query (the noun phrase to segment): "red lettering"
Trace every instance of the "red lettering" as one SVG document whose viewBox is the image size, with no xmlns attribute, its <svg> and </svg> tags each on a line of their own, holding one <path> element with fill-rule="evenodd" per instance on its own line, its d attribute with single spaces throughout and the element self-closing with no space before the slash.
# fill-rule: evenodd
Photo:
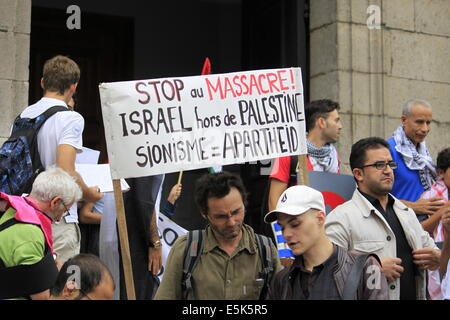
<svg viewBox="0 0 450 320">
<path fill-rule="evenodd" d="M 237 75 L 233 77 L 233 82 L 235 86 L 239 88 L 238 90 L 235 90 L 235 93 L 238 97 L 242 95 L 242 87 L 238 80 L 239 80 L 239 75 L 238 77 Z"/>
<path fill-rule="evenodd" d="M 223 99 L 224 98 L 222 90 L 221 82 L 220 81 L 220 77 L 217 77 L 217 79 L 216 86 L 215 86 L 210 82 L 208 78 L 205 78 L 206 83 L 210 100 L 213 100 L 213 93 L 215 93 L 219 92 L 220 94 L 221 99 Z"/>
<path fill-rule="evenodd" d="M 225 86 L 224 95 L 226 99 L 228 92 L 232 92 L 230 93 L 234 96 L 232 97 L 236 97 L 234 90 L 229 78 L 227 76 L 225 79 Z"/>
<path fill-rule="evenodd" d="M 267 75 L 267 79 L 269 84 L 269 89 L 272 94 L 275 90 L 276 92 L 280 91 L 276 85 L 276 83 L 278 80 L 278 78 L 276 74 L 272 73 L 268 73 Z"/>
<path fill-rule="evenodd" d="M 240 78 L 241 82 L 243 85 L 245 89 L 246 90 L 241 93 L 244 95 L 249 94 L 249 88 L 246 82 L 247 76 L 245 75 L 241 75 Z"/>
<path fill-rule="evenodd" d="M 251 74 L 250 77 L 250 92 L 248 93 L 253 94 L 253 87 L 255 87 L 258 92 L 258 94 L 261 94 L 260 90 L 258 86 L 256 78 L 254 74 Z"/>
<path fill-rule="evenodd" d="M 264 90 L 263 87 L 261 80 L 261 78 L 264 78 L 265 80 L 266 76 L 265 74 L 262 74 L 258 76 L 258 82 L 260 89 L 262 93 L 269 93 L 270 90 Z"/>
<path fill-rule="evenodd" d="M 282 78 L 282 75 L 281 74 L 286 72 L 286 70 L 281 70 L 277 71 L 277 72 L 279 79 L 280 86 L 281 90 L 287 90 L 290 88 L 286 86 L 285 87 L 283 83 L 289 79 L 285 78 Z"/>
<path fill-rule="evenodd" d="M 146 86 L 147 85 L 143 82 L 138 82 L 135 84 L 135 88 L 137 92 L 142 94 L 146 96 L 147 97 L 146 100 L 140 100 L 139 98 L 138 102 L 142 104 L 146 104 L 149 103 L 150 99 L 150 94 L 149 96 L 148 92 L 139 90 L 139 86 L 142 85 Z"/>
</svg>

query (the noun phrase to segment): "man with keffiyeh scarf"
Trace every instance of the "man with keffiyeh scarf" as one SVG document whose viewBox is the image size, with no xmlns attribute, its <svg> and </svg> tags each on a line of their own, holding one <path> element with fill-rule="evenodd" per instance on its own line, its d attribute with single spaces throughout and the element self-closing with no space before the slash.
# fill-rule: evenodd
<svg viewBox="0 0 450 320">
<path fill-rule="evenodd" d="M 438 197 L 423 200 L 422 195 L 425 191 L 429 190 L 437 178 L 436 169 L 429 152 L 426 146 L 425 139 L 429 132 L 432 119 L 432 111 L 430 103 L 421 99 L 414 99 L 408 101 L 403 107 L 401 119 L 402 123 L 393 134 L 391 138 L 387 140 L 390 146 L 390 151 L 394 161 L 398 163 L 398 167 L 394 172 L 394 184 L 391 193 L 396 197 L 404 202 L 409 207 L 413 209 L 421 222 L 437 211 L 443 204 Z"/>
<path fill-rule="evenodd" d="M 338 152 L 332 143 L 337 142 L 342 126 L 338 111 L 340 108 L 339 103 L 326 99 L 312 101 L 305 106 L 305 116 L 307 135 L 307 149 L 308 153 L 307 160 L 307 164 L 308 170 L 321 171 L 336 173 L 340 173 L 340 164 Z M 291 157 L 276 158 L 270 177 L 270 187 L 268 205 L 270 210 L 274 210 L 280 196 L 292 183 L 290 176 L 295 175 L 295 171 L 291 170 Z"/>
</svg>

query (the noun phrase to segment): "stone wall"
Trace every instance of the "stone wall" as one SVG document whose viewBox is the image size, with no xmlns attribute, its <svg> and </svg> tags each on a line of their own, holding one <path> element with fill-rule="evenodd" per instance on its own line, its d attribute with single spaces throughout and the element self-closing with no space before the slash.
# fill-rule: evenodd
<svg viewBox="0 0 450 320">
<path fill-rule="evenodd" d="M 0 144 L 9 136 L 12 121 L 17 115 L 28 103 L 29 56 L 30 38 L 31 8 L 31 0 L 2 0 L 0 14 L 0 107 L 1 114 L 0 119 Z"/>
<path fill-rule="evenodd" d="M 311 5 L 310 31 L 311 35 L 311 99 L 328 98 L 336 100 L 341 104 L 341 112 L 344 126 L 341 138 L 337 145 L 343 164 L 343 171 L 349 173 L 348 159 L 351 145 L 362 137 L 372 136 L 389 137 L 399 124 L 402 105 L 411 98 L 422 98 L 430 101 L 433 107 L 433 118 L 432 131 L 427 139 L 427 143 L 434 159 L 441 148 L 450 147 L 450 68 L 449 60 L 450 40 L 450 0 L 312 0 Z M 369 29 L 367 22 L 372 12 L 366 12 L 370 5 L 379 6 L 381 14 L 381 28 Z"/>
</svg>

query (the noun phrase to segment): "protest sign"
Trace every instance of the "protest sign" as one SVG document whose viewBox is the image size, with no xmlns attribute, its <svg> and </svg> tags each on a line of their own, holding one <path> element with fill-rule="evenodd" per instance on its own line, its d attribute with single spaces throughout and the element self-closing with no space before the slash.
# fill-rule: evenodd
<svg viewBox="0 0 450 320">
<path fill-rule="evenodd" d="M 108 152 L 113 179 L 137 177 L 224 165 L 291 155 L 306 154 L 305 123 L 301 74 L 300 68 L 290 68 L 174 78 L 107 83 L 100 84 L 100 93 Z"/>
<path fill-rule="evenodd" d="M 161 238 L 162 248 L 162 268 L 158 276 L 161 282 L 163 277 L 166 264 L 168 256 L 173 245 L 176 240 L 181 236 L 187 234 L 188 231 L 183 228 L 174 222 L 164 214 L 160 213 L 158 216 L 158 232 Z"/>
</svg>

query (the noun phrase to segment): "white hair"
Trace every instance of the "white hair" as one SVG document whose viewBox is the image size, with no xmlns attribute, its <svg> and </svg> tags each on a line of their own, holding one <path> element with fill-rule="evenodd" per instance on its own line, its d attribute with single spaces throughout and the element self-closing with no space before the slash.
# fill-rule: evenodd
<svg viewBox="0 0 450 320">
<path fill-rule="evenodd" d="M 419 99 L 415 98 L 417 99 L 412 99 L 406 102 L 403 107 L 402 110 L 402 115 L 410 115 L 412 107 L 415 105 L 422 105 L 430 109 L 432 108 L 430 103 L 427 101 L 423 99 Z"/>
<path fill-rule="evenodd" d="M 39 174 L 33 183 L 30 195 L 37 200 L 47 202 L 58 196 L 62 198 L 63 203 L 67 206 L 81 199 L 82 195 L 81 189 L 76 182 L 76 178 L 72 176 L 64 170 L 60 168 L 52 166 L 45 171 Z"/>
</svg>

